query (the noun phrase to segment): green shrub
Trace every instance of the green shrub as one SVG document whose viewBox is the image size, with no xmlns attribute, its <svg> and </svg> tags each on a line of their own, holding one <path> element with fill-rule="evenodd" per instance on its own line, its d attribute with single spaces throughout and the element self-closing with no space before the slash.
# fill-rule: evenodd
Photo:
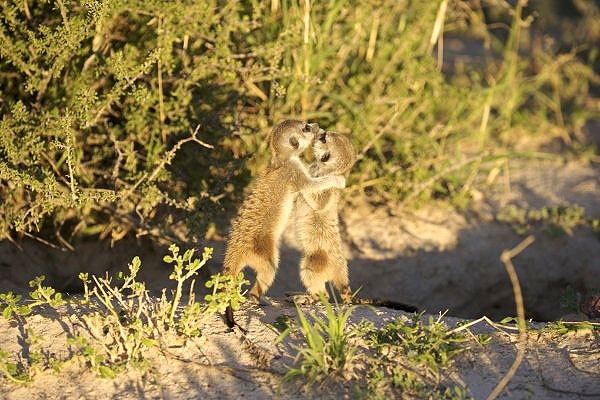
<svg viewBox="0 0 600 400">
<path fill-rule="evenodd" d="M 322 126 L 351 134 L 360 156 L 349 182 L 352 190 L 367 190 L 391 200 L 424 200 L 434 197 L 468 198 L 473 174 L 486 161 L 508 156 L 510 147 L 525 134 L 560 138 L 569 145 L 581 137 L 581 128 L 593 111 L 588 92 L 599 80 L 592 67 L 598 52 L 576 53 L 551 40 L 536 41 L 529 29 L 531 11 L 522 0 L 512 7 L 503 1 L 488 1 L 483 9 L 479 1 L 349 1 L 305 2 L 296 0 L 263 2 L 235 1 L 61 0 L 36 2 L 6 1 L 0 5 L 0 216 L 0 240 L 17 232 L 55 238 L 64 244 L 74 237 L 97 236 L 120 240 L 128 231 L 167 238 L 199 238 L 206 229 L 204 222 L 239 200 L 243 187 L 266 164 L 268 128 L 285 118 L 300 117 L 318 121 Z M 435 52 L 447 36 L 459 36 L 486 50 L 486 59 L 480 63 L 443 62 Z M 597 13 L 597 7 L 585 4 L 585 15 Z"/>
</svg>

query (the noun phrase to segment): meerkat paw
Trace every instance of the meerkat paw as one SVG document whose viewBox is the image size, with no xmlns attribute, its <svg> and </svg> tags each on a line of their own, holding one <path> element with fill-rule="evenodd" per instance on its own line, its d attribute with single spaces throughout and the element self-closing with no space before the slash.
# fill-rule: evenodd
<svg viewBox="0 0 600 400">
<path fill-rule="evenodd" d="M 319 298 L 307 293 L 302 293 L 304 294 L 298 294 L 291 296 L 290 300 L 296 304 L 305 306 L 315 304 L 319 302 Z"/>
<path fill-rule="evenodd" d="M 259 296 L 251 295 L 249 298 L 250 302 L 256 305 L 263 306 L 271 306 L 273 305 L 271 301 L 265 296 Z"/>
<path fill-rule="evenodd" d="M 344 189 L 346 185 L 346 180 L 344 176 L 338 175 L 340 176 L 334 176 L 333 178 L 335 179 L 335 183 L 334 187 L 338 188 L 339 189 Z"/>
</svg>

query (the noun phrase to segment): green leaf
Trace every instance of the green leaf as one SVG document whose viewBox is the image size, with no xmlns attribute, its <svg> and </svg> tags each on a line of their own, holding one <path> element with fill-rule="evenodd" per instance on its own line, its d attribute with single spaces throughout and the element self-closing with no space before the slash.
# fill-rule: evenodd
<svg viewBox="0 0 600 400">
<path fill-rule="evenodd" d="M 18 315 L 23 316 L 30 314 L 32 311 L 30 307 L 28 306 L 19 306 L 16 311 Z"/>
<path fill-rule="evenodd" d="M 114 379 L 116 377 L 116 373 L 110 368 L 106 366 L 99 366 L 98 369 L 100 375 L 104 378 L 110 379 Z"/>
<path fill-rule="evenodd" d="M 8 320 L 9 320 L 12 314 L 12 308 L 8 307 L 6 307 L 2 312 L 3 317 Z"/>
</svg>

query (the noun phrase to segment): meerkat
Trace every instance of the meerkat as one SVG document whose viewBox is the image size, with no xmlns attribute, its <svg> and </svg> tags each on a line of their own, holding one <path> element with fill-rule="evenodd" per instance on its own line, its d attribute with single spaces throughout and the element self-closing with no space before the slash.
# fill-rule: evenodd
<svg viewBox="0 0 600 400">
<path fill-rule="evenodd" d="M 268 167 L 256 180 L 251 191 L 240 208 L 237 216 L 233 221 L 226 247 L 224 262 L 224 273 L 237 276 L 244 267 L 249 266 L 256 271 L 256 281 L 249 295 L 261 304 L 265 304 L 263 296 L 273 282 L 278 267 L 279 257 L 278 247 L 283 230 L 289 219 L 295 200 L 299 193 L 308 194 L 334 188 L 344 188 L 346 179 L 342 176 L 311 177 L 306 167 L 299 157 L 312 142 L 319 128 L 317 124 L 309 124 L 303 121 L 287 120 L 274 127 L 270 135 L 269 144 L 272 158 Z M 232 308 L 228 307 L 226 313 L 226 322 L 231 328 L 234 324 Z"/>
<path fill-rule="evenodd" d="M 304 300 L 316 299 L 320 294 L 326 294 L 326 281 L 332 282 L 346 303 L 380 306 L 411 312 L 418 311 L 414 306 L 387 300 L 354 297 L 349 285 L 348 266 L 342 250 L 342 242 L 339 230 L 338 208 L 342 192 L 340 188 L 329 188 L 319 192 L 303 193 L 296 200 L 295 226 L 297 235 L 303 250 L 303 254 L 300 264 L 300 278 L 310 296 Z M 350 170 L 356 159 L 356 153 L 348 137 L 334 132 L 326 132 L 320 128 L 312 148 L 316 160 L 308 167 L 312 177 L 322 177 L 330 175 L 342 175 Z"/>
<path fill-rule="evenodd" d="M 350 302 L 352 294 L 349 285 L 348 269 L 347 262 L 342 249 L 342 242 L 339 230 L 338 207 L 341 195 L 341 188 L 329 188 L 320 192 L 304 193 L 296 199 L 295 222 L 296 234 L 303 250 L 303 255 L 300 262 L 300 277 L 310 296 L 317 296 L 322 293 L 326 293 L 325 283 L 330 280 L 339 292 L 345 302 Z M 314 161 L 308 169 L 312 177 L 320 177 L 343 174 L 350 170 L 356 159 L 355 151 L 350 141 L 346 136 L 332 132 L 326 132 L 321 129 L 318 133 L 313 145 Z"/>
</svg>

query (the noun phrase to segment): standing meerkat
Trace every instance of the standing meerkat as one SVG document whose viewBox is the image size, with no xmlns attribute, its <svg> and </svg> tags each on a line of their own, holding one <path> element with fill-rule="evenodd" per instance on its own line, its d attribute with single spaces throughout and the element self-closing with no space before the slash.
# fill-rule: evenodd
<svg viewBox="0 0 600 400">
<path fill-rule="evenodd" d="M 282 233 L 287 223 L 297 195 L 301 192 L 307 194 L 333 188 L 344 188 L 346 179 L 341 176 L 311 177 L 299 157 L 312 142 L 319 128 L 317 124 L 309 124 L 303 121 L 287 120 L 274 127 L 270 136 L 269 145 L 272 156 L 271 161 L 265 172 L 258 176 L 250 193 L 244 201 L 232 225 L 226 248 L 224 262 L 224 273 L 236 276 L 246 265 L 256 270 L 256 281 L 250 292 L 251 297 L 264 304 L 263 296 L 273 282 L 279 262 L 279 251 L 278 247 Z M 227 323 L 231 328 L 234 324 L 232 308 L 228 307 L 226 314 Z"/>
<path fill-rule="evenodd" d="M 348 269 L 347 262 L 342 249 L 342 242 L 339 230 L 338 209 L 341 193 L 340 188 L 329 188 L 323 191 L 310 193 L 303 193 L 296 201 L 295 225 L 297 234 L 303 250 L 303 254 L 300 264 L 300 277 L 310 295 L 316 297 L 322 293 L 326 293 L 325 283 L 330 280 L 339 292 L 345 302 L 350 302 L 352 293 L 349 286 Z M 356 153 L 349 139 L 345 136 L 337 133 L 320 130 L 318 136 L 313 145 L 315 160 L 310 167 L 311 176 L 318 177 L 343 174 L 350 170 L 356 160 Z"/>
<path fill-rule="evenodd" d="M 296 200 L 296 214 L 295 221 L 296 233 L 303 249 L 303 254 L 300 264 L 300 277 L 311 298 L 315 298 L 322 294 L 326 294 L 326 282 L 331 281 L 339 292 L 344 302 L 355 304 L 366 304 L 391 308 L 411 312 L 416 312 L 417 308 L 411 305 L 386 300 L 354 297 L 349 285 L 348 268 L 347 261 L 343 254 L 339 225 L 338 209 L 341 196 L 341 188 L 329 188 L 320 192 L 304 193 Z M 344 174 L 350 170 L 356 159 L 356 153 L 348 137 L 334 132 L 326 132 L 321 129 L 318 133 L 313 145 L 315 160 L 308 169 L 313 177 L 319 177 Z"/>
</svg>

